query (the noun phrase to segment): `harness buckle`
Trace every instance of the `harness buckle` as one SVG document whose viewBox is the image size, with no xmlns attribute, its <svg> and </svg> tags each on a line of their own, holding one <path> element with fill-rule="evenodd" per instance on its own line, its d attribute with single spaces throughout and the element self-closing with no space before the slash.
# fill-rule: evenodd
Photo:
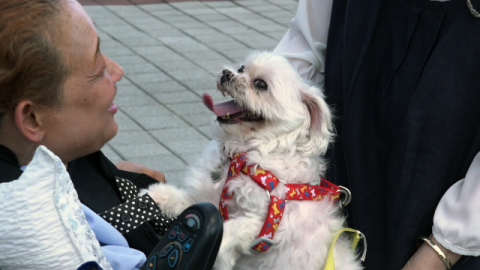
<svg viewBox="0 0 480 270">
<path fill-rule="evenodd" d="M 276 244 L 272 239 L 265 237 L 261 236 L 263 237 L 259 237 L 252 241 L 249 247 L 250 249 L 251 250 L 257 253 L 263 253 L 259 251 L 258 251 L 252 248 L 259 244 L 263 242 L 264 242 L 272 246 Z"/>
<path fill-rule="evenodd" d="M 336 191 L 345 195 L 344 199 L 340 201 L 343 208 L 344 207 L 348 205 L 351 201 L 351 197 L 352 197 L 350 190 L 344 187 L 339 185 L 338 187 L 341 188 Z"/>
</svg>

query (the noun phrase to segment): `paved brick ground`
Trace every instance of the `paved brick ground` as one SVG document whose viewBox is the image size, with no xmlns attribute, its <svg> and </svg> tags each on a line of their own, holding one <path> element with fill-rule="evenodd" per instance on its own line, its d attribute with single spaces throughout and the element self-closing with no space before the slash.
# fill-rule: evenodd
<svg viewBox="0 0 480 270">
<path fill-rule="evenodd" d="M 241 61 L 252 50 L 272 50 L 287 30 L 290 21 L 294 16 L 298 2 L 294 0 L 176 2 L 140 5 L 98 5 L 104 0 L 81 0 L 85 3 L 91 1 L 85 8 L 94 21 L 100 34 L 102 51 L 122 66 L 125 71 L 124 79 L 118 83 L 118 93 L 115 101 L 119 108 L 116 118 L 119 124 L 119 134 L 102 149 L 114 161 L 126 160 L 138 162 L 164 172 L 168 181 L 175 181 L 183 177 L 186 166 L 196 157 L 211 137 L 209 127 L 214 122 L 215 116 L 202 104 L 201 95 L 206 92 L 212 95 L 217 102 L 225 99 L 216 91 L 215 76 L 226 65 L 240 66 Z M 137 0 L 115 0 L 117 4 L 121 1 L 127 1 L 131 4 Z"/>
</svg>

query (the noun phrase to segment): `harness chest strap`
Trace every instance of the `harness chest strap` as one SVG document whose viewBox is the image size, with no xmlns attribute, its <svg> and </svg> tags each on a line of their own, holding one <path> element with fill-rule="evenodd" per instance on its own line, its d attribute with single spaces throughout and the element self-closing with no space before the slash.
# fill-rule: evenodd
<svg viewBox="0 0 480 270">
<path fill-rule="evenodd" d="M 267 190 L 270 198 L 270 202 L 266 220 L 258 236 L 251 244 L 251 249 L 260 252 L 266 252 L 274 243 L 272 240 L 280 222 L 284 211 L 287 200 L 312 200 L 317 201 L 327 198 L 337 203 L 339 199 L 339 188 L 335 185 L 322 178 L 319 186 L 304 184 L 285 184 L 285 199 L 284 199 L 269 194 L 281 181 L 268 170 L 264 170 L 255 165 L 247 165 L 244 153 L 239 153 L 232 158 L 227 177 L 220 200 L 219 209 L 224 221 L 228 220 L 228 208 L 226 202 L 233 197 L 233 192 L 230 192 L 228 182 L 233 178 L 242 173 L 249 176 L 256 183 L 263 188 Z"/>
</svg>

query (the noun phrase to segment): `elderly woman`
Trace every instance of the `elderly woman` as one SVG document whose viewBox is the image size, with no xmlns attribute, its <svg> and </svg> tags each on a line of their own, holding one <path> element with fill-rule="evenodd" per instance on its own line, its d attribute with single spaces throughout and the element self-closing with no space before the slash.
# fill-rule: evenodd
<svg viewBox="0 0 480 270">
<path fill-rule="evenodd" d="M 131 171 L 119 170 L 98 150 L 116 135 L 118 127 L 114 117 L 117 108 L 113 101 L 117 91 L 116 83 L 123 77 L 123 69 L 100 51 L 100 41 L 94 25 L 79 3 L 73 0 L 1 0 L 0 5 L 0 170 L 0 184 L 18 179 L 24 169 L 30 162 L 37 147 L 42 144 L 60 158 L 67 167 L 89 222 L 101 227 L 102 232 L 126 239 L 130 247 L 114 248 L 104 248 L 105 254 L 115 269 L 128 269 L 124 265 L 140 265 L 159 240 L 158 236 L 168 228 L 168 224 L 157 207 L 146 207 L 151 200 L 147 195 L 136 197 L 139 189 L 157 181 L 150 175 L 162 181 L 163 175 L 136 164 L 122 163 L 121 167 Z M 145 216 L 137 217 L 119 212 L 128 199 Z M 112 215 L 120 218 L 112 219 Z"/>
</svg>

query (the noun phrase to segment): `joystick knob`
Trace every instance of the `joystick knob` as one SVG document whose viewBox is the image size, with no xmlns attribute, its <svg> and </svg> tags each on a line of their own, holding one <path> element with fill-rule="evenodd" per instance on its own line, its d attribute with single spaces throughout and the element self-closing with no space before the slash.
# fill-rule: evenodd
<svg viewBox="0 0 480 270">
<path fill-rule="evenodd" d="M 191 213 L 186 215 L 185 226 L 192 232 L 194 232 L 200 228 L 200 220 L 198 216 L 195 214 Z"/>
<path fill-rule="evenodd" d="M 192 232 L 195 232 L 197 225 L 197 224 L 194 218 L 188 218 L 186 221 L 186 225 L 188 229 Z"/>
</svg>

